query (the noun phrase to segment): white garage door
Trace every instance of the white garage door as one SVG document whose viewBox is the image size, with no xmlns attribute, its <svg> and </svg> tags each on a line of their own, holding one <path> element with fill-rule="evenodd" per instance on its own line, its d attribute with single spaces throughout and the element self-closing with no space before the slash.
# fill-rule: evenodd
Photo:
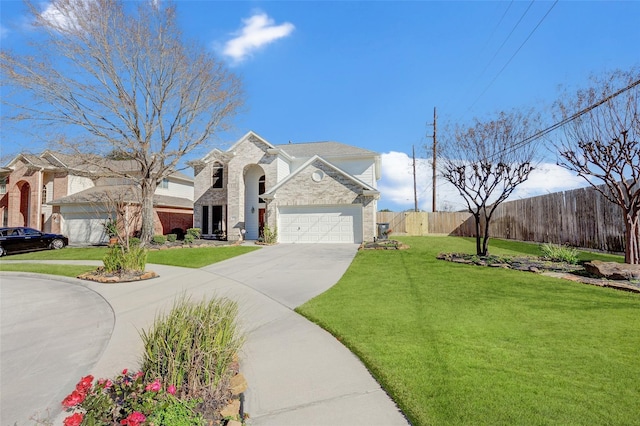
<svg viewBox="0 0 640 426">
<path fill-rule="evenodd" d="M 107 220 L 104 218 L 87 217 L 86 215 L 78 214 L 65 214 L 64 216 L 63 230 L 63 234 L 69 238 L 69 243 L 74 245 L 78 244 L 79 245 L 96 244 L 108 242 L 108 237 L 104 230 L 103 223 Z"/>
<path fill-rule="evenodd" d="M 306 207 L 279 207 L 279 224 L 278 228 L 279 242 L 286 243 L 362 243 L 362 206 L 326 206 L 320 207 L 308 206 Z"/>
</svg>

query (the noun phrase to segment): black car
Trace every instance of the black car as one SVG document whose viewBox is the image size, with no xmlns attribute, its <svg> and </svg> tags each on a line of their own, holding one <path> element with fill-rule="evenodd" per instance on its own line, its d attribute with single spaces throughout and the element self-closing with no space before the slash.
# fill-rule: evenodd
<svg viewBox="0 0 640 426">
<path fill-rule="evenodd" d="M 0 257 L 9 254 L 48 249 L 60 249 L 68 245 L 68 238 L 59 234 L 44 233 L 35 229 L 24 227 L 6 227 L 0 229 Z"/>
</svg>

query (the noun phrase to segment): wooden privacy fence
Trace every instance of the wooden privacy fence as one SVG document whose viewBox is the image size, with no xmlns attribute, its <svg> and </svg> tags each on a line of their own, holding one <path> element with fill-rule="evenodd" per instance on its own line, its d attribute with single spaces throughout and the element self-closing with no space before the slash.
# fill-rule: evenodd
<svg viewBox="0 0 640 426">
<path fill-rule="evenodd" d="M 389 227 L 393 233 L 420 236 L 433 234 L 462 235 L 460 232 L 466 233 L 467 227 L 471 226 L 469 232 L 473 233 L 474 226 L 473 222 L 468 223 L 471 214 L 462 212 L 438 212 L 434 213 L 428 212 L 378 212 L 377 217 L 378 223 L 389 223 Z"/>
<path fill-rule="evenodd" d="M 609 202 L 595 189 L 588 187 L 502 203 L 497 207 L 490 224 L 490 237 L 537 242 L 548 242 L 612 252 L 624 252 L 624 221 L 619 206 Z M 473 216 L 469 213 L 455 212 L 438 212 L 434 213 L 420 212 L 378 212 L 378 222 L 388 222 L 393 233 L 420 236 L 418 235 L 441 234 L 475 237 L 475 224 Z"/>
</svg>

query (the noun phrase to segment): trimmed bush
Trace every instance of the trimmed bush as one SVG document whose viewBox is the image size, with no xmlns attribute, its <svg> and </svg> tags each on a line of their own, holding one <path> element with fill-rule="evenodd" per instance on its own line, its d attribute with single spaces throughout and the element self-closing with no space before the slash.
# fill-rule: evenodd
<svg viewBox="0 0 640 426">
<path fill-rule="evenodd" d="M 195 239 L 194 235 L 190 234 L 185 234 L 184 238 L 184 242 L 189 244 L 193 243 Z"/>
<path fill-rule="evenodd" d="M 236 323 L 238 307 L 236 303 L 228 299 L 213 299 L 194 304 L 184 296 L 175 302 L 173 308 L 167 315 L 157 317 L 149 332 L 141 331 L 144 348 L 142 368 L 148 378 L 162 377 L 165 382 L 176 384 L 180 398 L 201 398 L 206 401 L 210 397 L 216 394 L 225 386 L 233 371 L 230 367 L 243 342 Z"/>
<path fill-rule="evenodd" d="M 177 239 L 177 234 L 167 234 L 166 237 L 167 241 L 171 242 L 175 242 Z"/>
<path fill-rule="evenodd" d="M 152 241 L 155 244 L 161 245 L 166 243 L 167 239 L 167 237 L 163 235 L 154 235 Z"/>
<path fill-rule="evenodd" d="M 555 262 L 565 262 L 571 264 L 576 264 L 578 261 L 578 257 L 579 253 L 576 249 L 565 245 L 561 245 L 551 244 L 546 243 L 539 246 L 542 253 L 542 258 Z"/>
<path fill-rule="evenodd" d="M 201 229 L 199 228 L 190 228 L 188 229 L 187 230 L 187 234 L 185 235 L 191 235 L 195 238 L 193 239 L 199 239 L 201 235 Z"/>
</svg>

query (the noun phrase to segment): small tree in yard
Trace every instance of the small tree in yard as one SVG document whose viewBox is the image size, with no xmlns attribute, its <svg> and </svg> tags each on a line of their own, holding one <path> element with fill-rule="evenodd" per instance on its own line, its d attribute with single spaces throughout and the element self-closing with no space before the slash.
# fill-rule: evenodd
<svg viewBox="0 0 640 426">
<path fill-rule="evenodd" d="M 557 103 L 557 114 L 564 120 L 570 120 L 564 127 L 565 138 L 556 144 L 560 154 L 559 165 L 577 173 L 610 202 L 619 206 L 625 220 L 625 263 L 640 264 L 640 67 L 627 71 L 616 71 L 609 74 L 592 78 L 592 86 L 565 97 Z"/>
<path fill-rule="evenodd" d="M 526 181 L 534 167 L 535 147 L 532 143 L 523 143 L 534 131 L 539 119 L 537 115 L 514 112 L 509 113 L 501 112 L 495 120 L 484 122 L 476 120 L 472 127 L 455 126 L 445 139 L 441 153 L 440 168 L 442 176 L 456 188 L 465 201 L 468 211 L 474 216 L 476 233 L 476 255 L 484 256 L 488 255 L 489 226 L 492 216 L 498 205 L 507 199 L 513 192 L 517 186 Z"/>
<path fill-rule="evenodd" d="M 226 129 L 242 103 L 240 81 L 204 47 L 190 40 L 184 40 L 177 24 L 175 8 L 163 1 L 126 2 L 115 0 L 53 0 L 43 12 L 39 8 L 40 4 L 26 3 L 40 31 L 33 34 L 33 55 L 12 53 L 3 48 L 0 57 L 3 85 L 13 87 L 15 96 L 4 96 L 4 113 L 19 121 L 29 120 L 50 126 L 59 132 L 67 131 L 68 147 L 77 153 L 92 153 L 91 162 L 110 153 L 134 161 L 138 168 L 133 172 L 113 169 L 112 174 L 127 179 L 140 189 L 141 197 L 141 241 L 148 243 L 153 235 L 153 195 L 159 182 L 177 169 L 182 158 L 211 140 L 218 131 Z M 101 167 L 110 168 L 106 161 Z"/>
</svg>

